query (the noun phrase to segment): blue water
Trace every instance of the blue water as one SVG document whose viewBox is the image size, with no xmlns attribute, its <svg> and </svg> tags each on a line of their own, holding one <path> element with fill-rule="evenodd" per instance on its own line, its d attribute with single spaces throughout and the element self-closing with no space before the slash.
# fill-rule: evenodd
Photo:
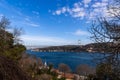
<svg viewBox="0 0 120 80">
<path fill-rule="evenodd" d="M 76 67 L 81 64 L 86 64 L 90 66 L 95 67 L 96 65 L 95 61 L 94 60 L 95 56 L 96 58 L 101 56 L 102 55 L 98 53 L 94 53 L 82 52 L 38 52 L 27 50 L 26 52 L 30 54 L 35 55 L 37 57 L 41 58 L 43 62 L 46 61 L 48 65 L 49 64 L 52 64 L 50 63 L 54 64 L 54 67 L 57 68 L 60 63 L 64 63 L 68 65 L 71 69 L 73 71 L 75 71 Z"/>
</svg>

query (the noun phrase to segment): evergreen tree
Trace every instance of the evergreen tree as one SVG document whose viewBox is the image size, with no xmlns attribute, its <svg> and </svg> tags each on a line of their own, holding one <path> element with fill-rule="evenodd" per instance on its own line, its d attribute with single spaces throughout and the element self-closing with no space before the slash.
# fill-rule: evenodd
<svg viewBox="0 0 120 80">
<path fill-rule="evenodd" d="M 19 42 L 18 37 L 20 36 L 20 32 L 22 32 L 18 29 L 16 29 L 15 28 L 14 33 L 12 33 L 8 31 L 7 32 L 7 28 L 8 28 L 10 24 L 9 20 L 5 17 L 2 17 L 1 21 L 0 22 L 0 55 L 2 55 L 14 60 L 19 60 L 21 58 L 22 54 L 26 49 L 25 46 L 24 47 L 21 43 L 20 45 Z"/>
</svg>

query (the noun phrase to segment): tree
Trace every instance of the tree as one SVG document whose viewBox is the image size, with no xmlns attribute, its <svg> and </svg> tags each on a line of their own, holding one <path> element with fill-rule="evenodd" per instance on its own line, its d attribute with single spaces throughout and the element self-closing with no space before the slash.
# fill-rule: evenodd
<svg viewBox="0 0 120 80">
<path fill-rule="evenodd" d="M 114 4 L 113 2 L 112 5 L 109 5 L 108 10 L 109 19 L 108 17 L 106 17 L 98 18 L 97 20 L 93 22 L 92 27 L 90 33 L 91 31 L 92 36 L 91 38 L 97 43 L 99 44 L 98 48 L 102 49 L 100 50 L 108 53 L 110 54 L 103 54 L 106 55 L 102 58 L 101 59 L 101 60 L 99 64 L 100 66 L 100 63 L 102 67 L 104 68 L 105 66 L 107 67 L 108 65 L 104 65 L 103 67 L 103 64 L 109 64 L 112 68 L 112 75 L 115 75 L 111 77 L 113 78 L 111 79 L 115 80 L 119 80 L 120 78 L 120 56 L 119 58 L 120 52 L 120 0 L 114 0 Z M 101 44 L 101 43 L 105 43 L 107 44 L 106 46 L 102 45 Z M 109 75 L 108 73 L 107 75 Z"/>
<path fill-rule="evenodd" d="M 25 46 L 24 46 L 21 44 L 16 44 L 16 42 L 20 41 L 16 38 L 18 38 L 19 35 L 20 37 L 20 30 L 19 29 L 15 29 L 14 32 L 14 34 L 8 31 L 7 29 L 8 29 L 10 24 L 9 20 L 5 17 L 2 17 L 0 23 L 0 55 L 1 55 L 5 56 L 9 58 L 17 61 L 18 60 L 21 58 L 22 54 L 26 49 Z"/>
<path fill-rule="evenodd" d="M 19 60 L 19 64 L 22 69 L 30 76 L 33 78 L 37 77 L 36 76 L 36 75 L 40 75 L 40 71 L 39 73 L 40 69 L 41 66 L 42 68 L 43 64 L 41 59 L 36 57 L 32 55 L 26 54 L 27 53 L 23 54 L 21 59 Z M 26 65 L 26 63 L 27 63 L 27 64 Z"/>
<path fill-rule="evenodd" d="M 112 78 L 112 74 L 113 76 L 112 72 L 113 74 L 112 69 L 112 68 L 110 64 L 103 64 L 105 63 L 97 65 L 96 71 L 97 77 L 98 78 L 101 80 L 106 80 L 108 78 Z"/>
<path fill-rule="evenodd" d="M 15 63 L 17 62 L 13 62 L 15 61 L 9 59 L 4 56 L 1 56 L 0 54 L 0 80 L 31 80 L 30 76 L 29 78 L 28 75 Z"/>
<path fill-rule="evenodd" d="M 14 44 L 19 44 L 21 41 L 19 37 L 20 35 L 21 37 L 22 32 L 22 28 L 16 28 L 16 26 L 13 30 L 14 42 Z"/>
<path fill-rule="evenodd" d="M 8 28 L 10 24 L 9 18 L 8 20 L 4 15 L 1 19 L 0 24 L 0 29 L 6 31 L 7 27 Z"/>
<path fill-rule="evenodd" d="M 70 72 L 70 70 L 69 66 L 63 63 L 61 63 L 60 65 L 59 63 L 58 69 L 64 73 L 64 77 L 65 77 L 65 73 L 68 72 Z"/>
<path fill-rule="evenodd" d="M 80 64 L 82 65 L 79 65 L 76 69 L 77 74 L 81 75 L 86 76 L 89 74 L 94 74 L 95 71 L 93 70 L 94 69 L 85 64 Z"/>
<path fill-rule="evenodd" d="M 47 74 L 44 74 L 40 75 L 40 76 L 39 80 L 52 80 L 52 76 Z"/>
<path fill-rule="evenodd" d="M 0 52 L 1 54 L 5 52 L 5 50 L 7 50 L 11 45 L 12 47 L 13 42 L 12 38 L 13 38 L 12 34 L 8 33 L 6 30 L 8 27 L 10 23 L 8 19 L 4 17 L 3 16 L 0 22 Z"/>
</svg>

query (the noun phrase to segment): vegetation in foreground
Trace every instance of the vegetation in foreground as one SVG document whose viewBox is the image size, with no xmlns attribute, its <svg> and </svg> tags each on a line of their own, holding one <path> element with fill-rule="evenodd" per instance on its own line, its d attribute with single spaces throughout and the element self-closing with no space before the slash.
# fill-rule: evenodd
<svg viewBox="0 0 120 80">
<path fill-rule="evenodd" d="M 3 16 L 0 22 L 0 79 L 5 80 L 31 80 L 27 75 L 18 65 L 18 61 L 21 59 L 22 55 L 26 49 L 24 45 L 23 47 L 23 45 L 19 43 L 19 40 L 20 30 L 16 28 L 12 31 L 14 32 L 8 32 L 7 29 L 8 28 L 10 23 L 8 19 L 4 17 Z"/>
<path fill-rule="evenodd" d="M 0 22 L 0 79 L 5 80 L 31 80 L 29 79 L 38 80 L 66 80 L 66 77 L 65 77 L 69 72 L 70 74 L 70 70 L 68 66 L 64 64 L 60 64 L 59 67 L 59 71 L 56 70 L 52 68 L 52 65 L 47 66 L 43 64 L 41 60 L 32 56 L 30 56 L 24 53 L 25 49 L 26 50 L 24 46 L 19 42 L 20 30 L 15 28 L 13 31 L 13 33 L 7 31 L 7 27 L 8 27 L 10 23 L 9 20 L 4 17 L 3 17 Z M 92 39 L 94 39 L 97 43 L 108 42 L 112 42 L 111 46 L 106 46 L 106 49 L 111 49 L 111 55 L 107 56 L 105 54 L 105 57 L 101 59 L 96 68 L 96 72 L 93 74 L 89 73 L 88 67 L 86 65 L 86 67 L 81 66 L 77 68 L 78 74 L 81 76 L 74 75 L 73 80 L 80 80 L 80 78 L 84 76 L 83 80 L 120 80 L 120 59 L 119 55 L 120 51 L 120 17 L 119 12 L 117 14 L 116 9 L 118 12 L 120 8 L 120 4 L 119 0 L 115 0 L 115 6 L 111 5 L 109 9 L 110 9 L 110 14 L 113 14 L 113 17 L 109 20 L 105 19 L 107 18 L 102 18 L 98 19 L 97 23 L 93 23 L 91 30 L 92 35 L 93 33 Z M 62 77 L 58 78 L 59 74 L 63 75 Z M 104 47 L 103 44 L 102 47 Z M 70 76 L 72 76 L 71 74 Z M 84 69 L 86 70 L 83 70 Z"/>
</svg>

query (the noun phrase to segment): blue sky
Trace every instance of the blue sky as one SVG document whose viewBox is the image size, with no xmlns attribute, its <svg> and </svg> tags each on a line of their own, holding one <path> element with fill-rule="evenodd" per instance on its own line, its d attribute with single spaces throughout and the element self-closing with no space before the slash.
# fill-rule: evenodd
<svg viewBox="0 0 120 80">
<path fill-rule="evenodd" d="M 108 16 L 107 11 L 106 5 L 107 7 L 108 3 L 110 0 L 0 0 L 0 17 L 2 16 L 6 16 L 11 22 L 11 26 L 16 27 L 22 27 L 24 31 L 24 33 L 21 37 L 22 40 L 25 45 L 74 45 L 78 44 L 78 40 L 82 41 L 81 42 L 81 44 L 87 44 L 91 42 L 90 38 L 90 34 L 88 31 L 91 25 L 91 22 L 96 19 L 96 17 L 104 16 Z"/>
</svg>

